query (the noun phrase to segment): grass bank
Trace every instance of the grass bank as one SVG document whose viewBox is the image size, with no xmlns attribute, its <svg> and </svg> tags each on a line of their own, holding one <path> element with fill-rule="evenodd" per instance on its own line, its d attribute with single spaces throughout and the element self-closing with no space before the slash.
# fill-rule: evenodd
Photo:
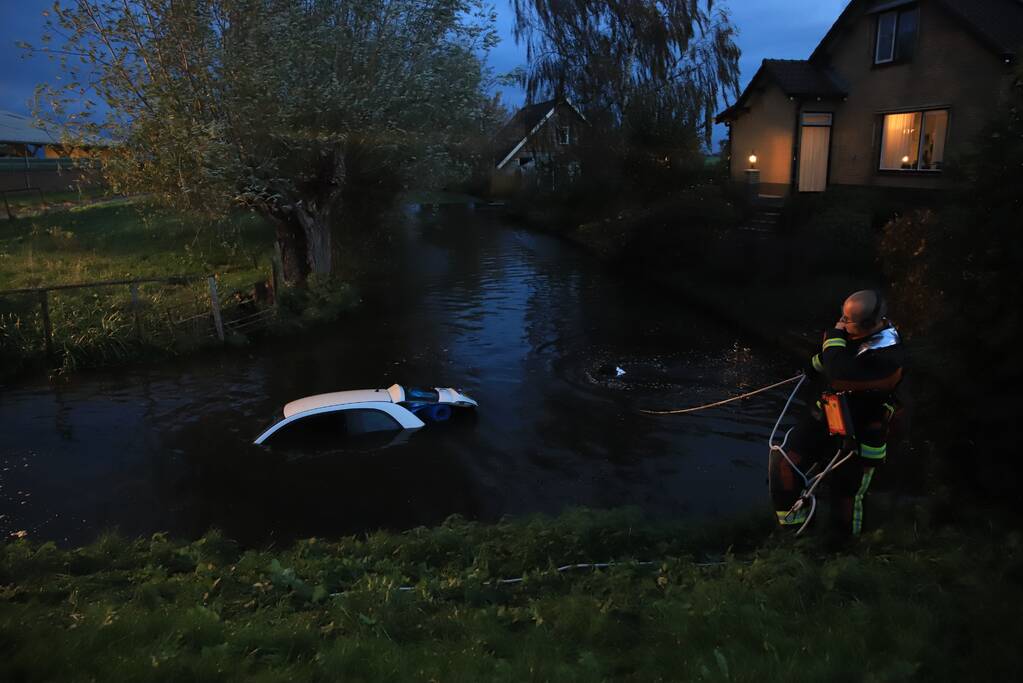
<svg viewBox="0 0 1023 683">
<path fill-rule="evenodd" d="M 794 197 L 785 207 L 774 234 L 740 230 L 749 211 L 720 184 L 707 181 L 653 202 L 621 202 L 595 217 L 587 206 L 564 205 L 560 198 L 531 197 L 512 205 L 520 217 L 538 228 L 555 232 L 583 246 L 611 264 L 636 272 L 696 306 L 744 331 L 746 335 L 789 350 L 802 360 L 819 340 L 819 332 L 839 318 L 841 303 L 850 292 L 884 284 L 876 249 L 882 225 L 894 214 L 929 198 L 857 188 L 834 188 L 820 195 Z"/>
<path fill-rule="evenodd" d="M 0 350 L 3 354 L 0 381 L 53 363 L 62 371 L 186 351 L 214 342 L 207 275 L 215 275 L 222 306 L 247 305 L 255 284 L 269 280 L 274 231 L 257 215 L 240 212 L 219 223 L 205 223 L 139 202 L 83 207 L 0 223 L 0 290 L 45 287 L 88 282 L 195 275 L 200 277 L 183 285 L 147 284 L 139 286 L 139 303 L 133 303 L 129 286 L 60 290 L 52 292 L 47 297 L 57 359 L 46 359 L 41 307 L 37 294 L 4 295 L 0 300 Z M 308 301 L 288 300 L 283 308 L 291 316 L 283 324 L 290 328 L 306 319 L 319 319 L 355 305 L 351 288 L 313 282 Z"/>
<path fill-rule="evenodd" d="M 1023 672 L 1017 606 L 1023 598 L 1023 561 L 1019 535 L 977 524 L 969 533 L 930 525 L 923 519 L 894 522 L 839 554 L 825 552 L 813 538 L 769 537 L 760 525 L 693 533 L 685 528 L 653 525 L 635 513 L 574 511 L 554 520 L 533 519 L 484 525 L 453 518 L 440 527 L 329 541 L 309 539 L 286 549 L 244 550 L 215 533 L 192 543 L 178 543 L 161 536 L 131 542 L 111 535 L 85 548 L 66 550 L 17 540 L 0 549 L 0 678 L 7 681 L 64 680 L 254 680 L 258 681 L 411 680 L 478 681 L 713 680 L 718 681 L 1017 680 Z M 615 560 L 609 569 L 557 569 L 562 564 Z"/>
</svg>

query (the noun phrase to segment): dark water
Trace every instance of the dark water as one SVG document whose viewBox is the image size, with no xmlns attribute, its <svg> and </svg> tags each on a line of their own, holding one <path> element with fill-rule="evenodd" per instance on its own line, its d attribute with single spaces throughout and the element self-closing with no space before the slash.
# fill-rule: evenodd
<svg viewBox="0 0 1023 683">
<path fill-rule="evenodd" d="M 674 519 L 723 516 L 757 507 L 766 510 L 766 437 L 785 398 L 785 390 L 693 416 L 655 417 L 637 413 L 640 408 L 667 409 L 718 400 L 793 375 L 792 365 L 709 320 L 644 281 L 612 273 L 573 246 L 467 211 L 411 218 L 396 242 L 392 274 L 365 287 L 363 309 L 332 327 L 243 349 L 156 366 L 81 375 L 62 387 L 41 382 L 5 389 L 0 399 L 0 534 L 26 530 L 31 537 L 79 544 L 112 527 L 130 536 L 168 530 L 174 536 L 195 537 L 213 525 L 247 544 L 434 524 L 455 513 L 481 520 L 538 512 L 556 513 L 569 506 L 639 506 L 655 517 Z M 310 394 L 343 389 L 385 387 L 394 382 L 428 386 L 458 386 L 480 402 L 478 413 L 418 431 L 405 444 L 370 453 L 344 451 L 295 457 L 248 445 L 286 401 Z"/>
</svg>

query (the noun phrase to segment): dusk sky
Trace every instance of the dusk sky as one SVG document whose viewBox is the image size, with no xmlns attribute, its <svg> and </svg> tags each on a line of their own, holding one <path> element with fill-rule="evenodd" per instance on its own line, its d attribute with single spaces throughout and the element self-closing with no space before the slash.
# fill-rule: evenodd
<svg viewBox="0 0 1023 683">
<path fill-rule="evenodd" d="M 807 57 L 842 10 L 848 0 L 733 0 L 727 3 L 714 3 L 728 7 L 739 31 L 738 42 L 742 55 L 740 62 L 742 87 L 752 77 L 763 58 L 803 59 Z M 56 65 L 43 57 L 24 59 L 15 41 L 38 42 L 44 23 L 42 12 L 53 4 L 52 0 L 0 0 L 0 59 L 2 63 L 0 74 L 0 109 L 28 115 L 31 107 L 30 101 L 37 83 L 53 80 L 59 71 Z M 512 12 L 509 0 L 497 0 L 495 7 L 499 14 L 499 26 L 503 41 L 490 55 L 490 64 L 499 74 L 525 64 L 525 49 L 514 42 L 511 34 Z M 524 95 L 520 90 L 505 88 L 503 94 L 504 101 L 513 108 L 523 103 Z M 721 138 L 723 131 L 716 131 L 715 138 Z"/>
</svg>

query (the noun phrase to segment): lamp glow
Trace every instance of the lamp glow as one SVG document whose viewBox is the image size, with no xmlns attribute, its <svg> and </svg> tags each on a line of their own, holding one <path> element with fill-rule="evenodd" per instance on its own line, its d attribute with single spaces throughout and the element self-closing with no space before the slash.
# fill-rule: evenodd
<svg viewBox="0 0 1023 683">
<path fill-rule="evenodd" d="M 757 161 L 757 157 L 755 154 L 751 154 L 748 158 L 748 160 L 751 166 L 755 165 Z"/>
</svg>

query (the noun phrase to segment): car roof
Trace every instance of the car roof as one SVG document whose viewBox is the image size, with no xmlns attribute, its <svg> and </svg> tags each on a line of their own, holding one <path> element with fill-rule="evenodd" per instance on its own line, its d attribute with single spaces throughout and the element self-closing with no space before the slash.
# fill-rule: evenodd
<svg viewBox="0 0 1023 683">
<path fill-rule="evenodd" d="M 388 389 L 377 389 L 373 390 L 355 390 L 325 393 L 306 397 L 289 402 L 284 406 L 283 413 L 285 418 L 304 412 L 316 409 L 355 403 L 368 403 L 377 402 L 390 404 L 396 402 Z"/>
</svg>

